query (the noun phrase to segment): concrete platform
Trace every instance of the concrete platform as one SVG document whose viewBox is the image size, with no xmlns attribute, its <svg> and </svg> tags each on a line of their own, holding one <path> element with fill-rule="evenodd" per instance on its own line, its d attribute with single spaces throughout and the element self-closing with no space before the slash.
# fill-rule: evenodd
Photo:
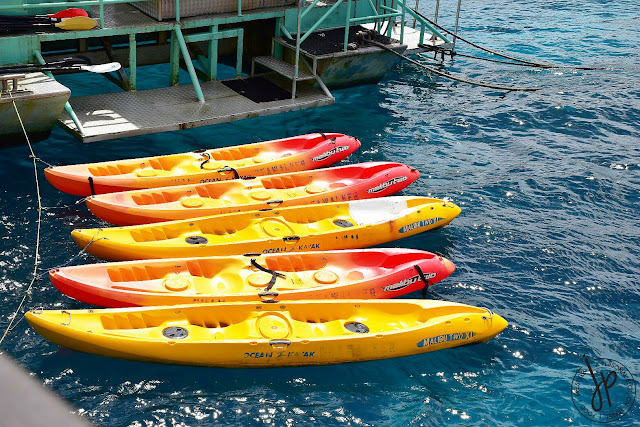
<svg viewBox="0 0 640 427">
<path fill-rule="evenodd" d="M 60 117 L 59 124 L 65 129 L 83 142 L 89 142 L 196 127 L 297 110 L 332 104 L 334 99 L 325 95 L 321 90 L 312 87 L 300 88 L 295 99 L 256 103 L 230 89 L 218 80 L 200 83 L 206 102 L 202 104 L 198 102 L 192 84 L 134 92 L 123 92 L 71 98 L 71 104 L 86 133 L 80 134 L 73 122 L 66 112 Z"/>
</svg>

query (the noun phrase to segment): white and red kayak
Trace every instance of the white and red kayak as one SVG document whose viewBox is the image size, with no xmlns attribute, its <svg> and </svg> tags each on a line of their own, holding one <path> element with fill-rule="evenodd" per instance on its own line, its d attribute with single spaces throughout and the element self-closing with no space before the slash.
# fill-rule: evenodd
<svg viewBox="0 0 640 427">
<path fill-rule="evenodd" d="M 98 306 L 115 307 L 168 305 L 217 302 L 316 299 L 377 299 L 392 298 L 423 289 L 449 276 L 455 269 L 454 263 L 443 257 L 419 249 L 378 249 L 296 253 L 215 257 L 149 260 L 84 265 L 58 268 L 50 272 L 51 281 L 63 293 L 78 300 Z"/>
<path fill-rule="evenodd" d="M 45 176 L 52 185 L 60 190 L 71 194 L 83 196 L 129 190 L 220 181 L 249 176 L 259 176 L 300 171 L 325 167 L 343 160 L 360 147 L 360 142 L 355 138 L 340 133 L 316 133 L 269 141 L 215 149 L 205 149 L 187 153 L 93 163 L 50 167 L 45 169 Z"/>
<path fill-rule="evenodd" d="M 237 180 L 198 184 L 194 184 L 102 194 L 89 197 L 86 202 L 89 208 L 97 217 L 115 225 L 135 225 L 270 208 L 337 202 L 379 197 L 391 195 L 405 188 L 419 177 L 420 173 L 415 169 L 400 163 L 386 162 L 365 163 L 308 171 L 266 176 L 248 180 Z"/>
</svg>

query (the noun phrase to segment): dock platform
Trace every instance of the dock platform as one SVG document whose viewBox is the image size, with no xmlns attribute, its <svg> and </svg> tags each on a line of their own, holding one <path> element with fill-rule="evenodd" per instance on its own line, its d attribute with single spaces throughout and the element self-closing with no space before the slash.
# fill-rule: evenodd
<svg viewBox="0 0 640 427">
<path fill-rule="evenodd" d="M 255 102 L 227 87 L 223 81 L 202 82 L 201 86 L 206 102 L 201 104 L 197 101 L 193 86 L 189 84 L 135 92 L 131 91 L 71 98 L 71 102 L 84 130 L 81 135 L 68 113 L 64 112 L 59 121 L 61 126 L 83 142 L 97 141 L 190 128 L 286 112 L 332 104 L 335 98 L 326 96 L 321 90 L 311 87 L 301 88 L 294 99 L 285 99 L 263 102 Z"/>
<path fill-rule="evenodd" d="M 430 32 L 426 31 L 423 38 L 423 43 L 420 45 L 420 28 L 415 28 L 405 24 L 402 44 L 408 45 L 404 55 L 416 54 L 426 52 L 433 51 L 435 47 L 450 48 L 450 44 L 439 38 L 432 39 L 432 35 Z M 392 26 L 391 39 L 400 40 L 401 30 L 399 23 Z M 376 29 L 376 23 L 367 23 L 361 25 L 368 29 Z"/>
</svg>

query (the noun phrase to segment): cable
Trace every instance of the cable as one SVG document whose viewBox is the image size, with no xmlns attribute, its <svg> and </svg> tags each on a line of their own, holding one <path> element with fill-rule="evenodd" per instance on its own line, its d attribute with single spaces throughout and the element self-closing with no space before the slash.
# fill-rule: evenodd
<svg viewBox="0 0 640 427">
<path fill-rule="evenodd" d="M 36 157 L 31 145 L 21 117 L 14 99 L 11 92 L 9 92 L 15 110 L 28 145 L 33 163 L 34 172 L 38 207 L 38 215 L 36 237 L 36 243 L 34 265 L 33 276 L 27 288 L 19 305 L 11 319 L 0 341 L 1 344 L 9 332 L 14 321 L 28 295 L 30 295 L 30 291 L 37 278 L 37 274 L 39 259 L 40 234 L 41 228 L 42 208 L 39 183 L 37 172 L 37 168 Z"/>
<path fill-rule="evenodd" d="M 381 43 L 367 39 L 362 40 L 366 42 L 387 50 L 411 63 L 427 70 L 434 74 L 453 80 L 477 86 L 509 91 L 537 91 L 542 89 L 540 88 L 532 88 L 510 87 L 488 84 L 460 78 L 452 76 L 443 72 L 436 70 L 410 58 L 405 55 L 401 54 Z"/>
<path fill-rule="evenodd" d="M 31 280 L 20 302 L 2 336 L 0 339 L 0 345 L 9 333 L 24 319 L 24 314 L 12 329 L 13 324 L 25 301 L 30 294 L 31 289 L 36 281 L 45 274 L 38 275 L 39 255 L 41 228 L 42 211 L 44 210 L 41 201 L 40 189 L 37 171 L 37 165 L 36 161 L 41 160 L 36 157 L 31 144 L 16 103 L 10 91 L 9 93 L 15 110 L 31 154 L 29 157 L 33 160 L 34 175 L 35 179 L 38 208 L 38 214 L 36 236 L 36 241 L 34 267 Z M 80 252 L 64 264 L 70 263 L 81 254 L 95 241 L 103 239 L 103 238 L 96 239 L 94 237 Z M 3 93 L 0 90 L 0 99 Z"/>
<path fill-rule="evenodd" d="M 566 69 L 589 70 L 602 70 L 606 68 L 570 66 L 563 66 L 551 64 L 538 63 L 503 54 L 481 46 L 466 39 L 457 34 L 455 34 L 439 25 L 423 15 L 415 9 L 411 9 L 420 17 L 439 29 L 476 48 L 495 55 L 508 59 L 520 62 L 528 65 L 532 67 L 545 68 L 559 68 Z M 480 60 L 484 58 L 476 58 Z"/>
</svg>

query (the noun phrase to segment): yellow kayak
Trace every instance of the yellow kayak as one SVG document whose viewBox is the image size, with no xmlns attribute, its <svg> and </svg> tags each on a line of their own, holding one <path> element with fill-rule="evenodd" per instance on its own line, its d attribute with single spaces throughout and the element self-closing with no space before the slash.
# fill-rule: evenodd
<svg viewBox="0 0 640 427">
<path fill-rule="evenodd" d="M 243 212 L 137 226 L 73 230 L 72 235 L 75 242 L 89 253 L 100 258 L 113 261 L 142 259 L 234 255 L 249 253 L 271 253 L 352 249 L 363 248 L 395 240 L 445 226 L 460 213 L 460 207 L 448 201 L 423 197 L 396 196 L 383 198 L 255 211 Z"/>
<path fill-rule="evenodd" d="M 26 319 L 39 334 L 56 344 L 79 351 L 111 357 L 161 363 L 233 368 L 320 365 L 364 361 L 411 355 L 488 341 L 508 326 L 506 320 L 486 309 L 445 301 L 425 300 L 324 300 L 269 303 L 226 303 L 162 307 L 90 310 L 36 310 L 26 313 Z"/>
</svg>

